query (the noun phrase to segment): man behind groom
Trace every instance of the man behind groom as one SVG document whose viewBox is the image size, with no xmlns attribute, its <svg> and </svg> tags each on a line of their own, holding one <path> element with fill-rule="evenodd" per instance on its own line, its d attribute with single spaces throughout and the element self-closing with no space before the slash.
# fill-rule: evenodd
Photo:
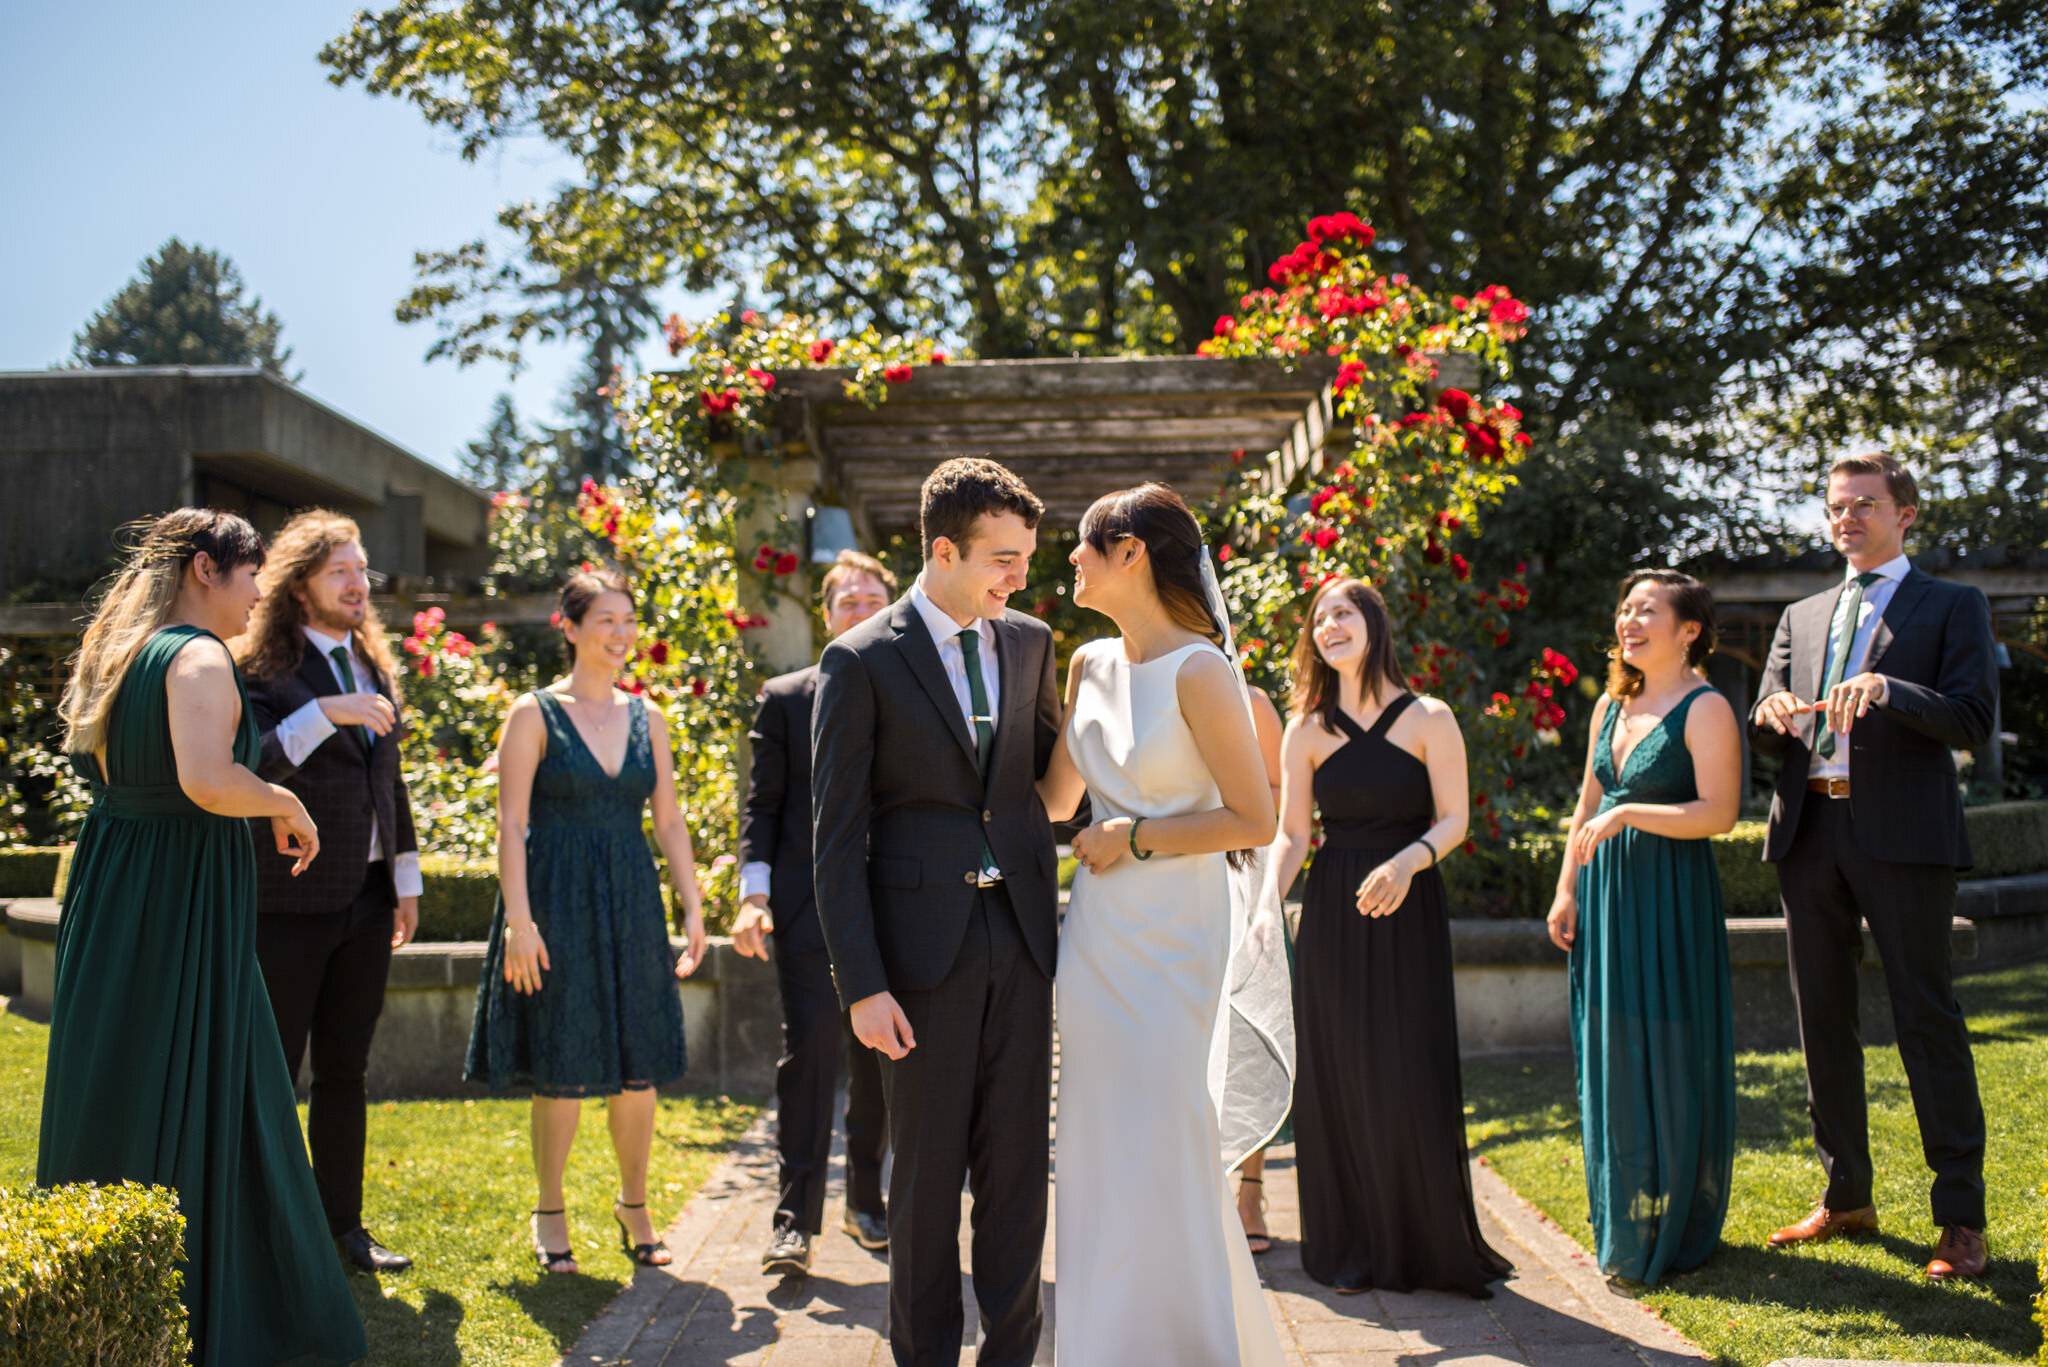
<svg viewBox="0 0 2048 1367">
<path fill-rule="evenodd" d="M 923 570 L 909 594 L 825 647 L 813 717 L 816 901 L 840 998 L 862 1043 L 881 1052 L 892 1160 L 887 1213 L 890 1255 L 888 1333 L 898 1367 L 956 1367 L 965 1330 L 957 1245 L 963 1176 L 973 1195 L 972 1279 L 982 1324 L 981 1367 L 1027 1367 L 1042 1330 L 1040 1280 L 1047 1215 L 1052 1004 L 1057 890 L 1052 831 L 1034 784 L 1047 767 L 1062 721 L 1051 630 L 1005 605 L 1025 584 L 1043 506 L 1013 473 L 988 460 L 955 459 L 938 466 L 922 485 Z"/>
<path fill-rule="evenodd" d="M 1995 645 L 1987 601 L 1976 588 L 1938 581 L 1911 565 L 1901 548 L 1919 506 L 1914 478 L 1894 457 L 1873 454 L 1837 461 L 1828 473 L 1826 511 L 1834 545 L 1849 561 L 1844 583 L 1788 607 L 1777 626 L 1752 719 L 1757 746 L 1784 758 L 1770 816 L 1765 859 L 1778 865 L 1815 1141 L 1828 1181 L 1820 1205 L 1804 1219 L 1771 1235 L 1772 1248 L 1877 1230 L 1857 998 L 1862 923 L 1867 923 L 1880 957 L 1927 1162 L 1933 1170 L 1932 1214 L 1942 1232 L 1926 1271 L 1930 1278 L 1981 1276 L 1985 1266 L 1984 1122 L 1964 1018 L 1952 988 L 1950 941 L 1957 871 L 1971 866 L 1952 750 L 1980 748 L 1990 736 L 1996 701 Z"/>
</svg>

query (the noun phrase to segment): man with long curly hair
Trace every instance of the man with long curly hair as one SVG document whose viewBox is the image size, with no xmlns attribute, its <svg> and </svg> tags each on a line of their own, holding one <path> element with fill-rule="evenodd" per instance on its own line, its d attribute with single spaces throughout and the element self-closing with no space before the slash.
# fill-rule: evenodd
<svg viewBox="0 0 2048 1367">
<path fill-rule="evenodd" d="M 259 774 L 298 795 L 322 832 L 324 860 L 294 879 L 289 863 L 258 840 L 258 954 L 288 1063 L 295 1074 L 310 1042 L 312 1075 L 307 1130 L 322 1206 L 341 1255 L 353 1268 L 374 1273 L 404 1270 L 411 1260 L 382 1246 L 363 1226 L 361 1206 L 366 1135 L 366 1068 L 392 952 L 413 935 L 422 885 L 413 815 L 399 768 L 399 674 L 384 627 L 369 599 L 369 568 L 356 523 L 337 513 L 313 509 L 295 516 L 276 536 L 259 582 L 264 595 L 236 648 L 264 745 Z"/>
</svg>

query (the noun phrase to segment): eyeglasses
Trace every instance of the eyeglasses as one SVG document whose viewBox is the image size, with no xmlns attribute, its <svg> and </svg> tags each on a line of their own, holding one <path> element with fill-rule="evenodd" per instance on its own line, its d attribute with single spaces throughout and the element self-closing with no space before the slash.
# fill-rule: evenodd
<svg viewBox="0 0 2048 1367">
<path fill-rule="evenodd" d="M 1873 499 L 1865 497 L 1860 497 L 1845 503 L 1828 502 L 1825 506 L 1826 515 L 1831 522 L 1851 518 L 1860 521 L 1868 518 L 1878 505 L 1895 503 L 1892 499 Z"/>
</svg>

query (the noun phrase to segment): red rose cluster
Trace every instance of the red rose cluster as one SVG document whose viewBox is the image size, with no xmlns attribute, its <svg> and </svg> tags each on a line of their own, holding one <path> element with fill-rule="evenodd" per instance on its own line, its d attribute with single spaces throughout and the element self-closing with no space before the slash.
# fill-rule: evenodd
<svg viewBox="0 0 2048 1367">
<path fill-rule="evenodd" d="M 576 508 L 578 519 L 587 530 L 610 539 L 615 538 L 619 530 L 620 508 L 603 489 L 591 477 L 585 477 L 581 485 Z"/>
<path fill-rule="evenodd" d="M 759 571 L 784 576 L 795 573 L 800 564 L 798 556 L 793 552 L 779 552 L 771 544 L 763 543 L 757 549 L 752 561 L 754 568 Z"/>
</svg>

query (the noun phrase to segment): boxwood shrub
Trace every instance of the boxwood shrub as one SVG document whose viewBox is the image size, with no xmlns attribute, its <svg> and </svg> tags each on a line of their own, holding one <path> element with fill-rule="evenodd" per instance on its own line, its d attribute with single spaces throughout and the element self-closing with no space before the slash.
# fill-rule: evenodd
<svg viewBox="0 0 2048 1367">
<path fill-rule="evenodd" d="M 186 1311 L 178 1296 L 183 1219 L 170 1189 L 127 1183 L 116 1186 L 83 1185 L 12 1192 L 0 1188 L 0 1361 L 24 1367 L 89 1367 L 116 1363 L 138 1367 L 173 1367 L 184 1362 L 188 1349 Z"/>
<path fill-rule="evenodd" d="M 55 884 L 61 852 L 58 848 L 21 847 L 0 849 L 0 899 L 19 898 L 42 898 L 51 896 Z"/>
</svg>

